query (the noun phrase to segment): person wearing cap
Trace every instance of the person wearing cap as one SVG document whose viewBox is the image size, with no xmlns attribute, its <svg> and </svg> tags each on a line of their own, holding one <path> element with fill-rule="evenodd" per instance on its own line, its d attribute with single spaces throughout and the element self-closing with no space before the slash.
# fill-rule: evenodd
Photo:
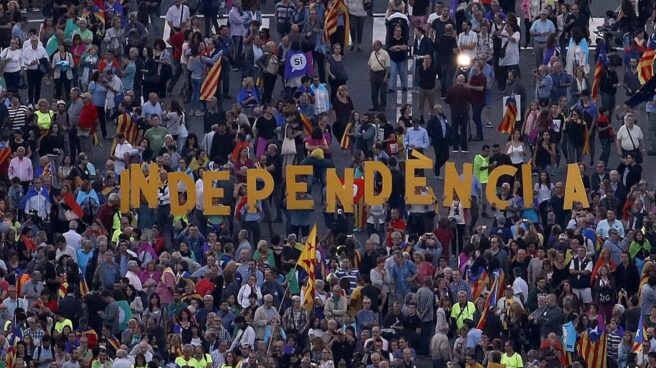
<svg viewBox="0 0 656 368">
<path fill-rule="evenodd" d="M 543 64 L 544 51 L 547 39 L 550 34 L 556 32 L 556 28 L 552 21 L 547 18 L 549 15 L 549 10 L 545 9 L 542 9 L 539 14 L 539 18 L 532 23 L 530 30 L 530 34 L 533 38 L 535 61 L 535 68 Z M 529 41 L 527 37 L 527 45 Z"/>
</svg>

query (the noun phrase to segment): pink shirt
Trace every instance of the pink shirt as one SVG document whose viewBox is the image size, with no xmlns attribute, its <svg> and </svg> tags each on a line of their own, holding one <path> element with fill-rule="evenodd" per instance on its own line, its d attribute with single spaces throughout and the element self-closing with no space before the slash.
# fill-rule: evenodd
<svg viewBox="0 0 656 368">
<path fill-rule="evenodd" d="M 20 158 L 16 155 L 10 162 L 8 173 L 9 179 L 13 179 L 14 177 L 18 177 L 21 182 L 25 182 L 33 180 L 33 169 L 31 160 L 26 157 Z"/>
</svg>

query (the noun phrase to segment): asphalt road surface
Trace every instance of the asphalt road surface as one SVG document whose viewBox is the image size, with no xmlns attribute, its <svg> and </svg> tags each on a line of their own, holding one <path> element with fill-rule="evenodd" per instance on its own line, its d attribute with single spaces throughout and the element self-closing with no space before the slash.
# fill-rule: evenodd
<svg viewBox="0 0 656 368">
<path fill-rule="evenodd" d="M 384 14 L 387 1 L 374 1 L 374 16 L 367 19 L 365 25 L 362 52 L 345 50 L 345 57 L 349 67 L 348 71 L 349 75 L 348 87 L 356 110 L 364 112 L 371 108 L 370 89 L 366 64 L 373 40 L 385 40 Z M 507 136 L 499 133 L 494 129 L 484 129 L 485 142 L 470 142 L 469 153 L 451 154 L 451 159 L 460 168 L 463 163 L 472 161 L 475 154 L 480 151 L 482 144 L 505 143 Z M 531 50 L 521 50 L 521 66 L 522 82 L 527 90 L 529 100 L 534 96 L 534 83 L 532 77 L 534 58 Z M 416 96 L 411 93 L 389 93 L 386 114 L 389 120 L 396 121 L 399 107 L 405 103 L 413 103 L 417 112 Z M 279 38 L 275 29 L 275 21 L 272 17 L 274 4 L 273 0 L 267 0 L 262 9 L 264 27 L 270 25 L 272 37 L 278 42 Z M 502 116 L 502 94 L 495 90 L 489 116 L 495 128 Z M 103 165 L 109 154 L 110 143 L 105 141 L 102 148 L 94 148 L 92 155 L 94 165 Z M 615 7 L 616 3 L 606 0 L 592 2 L 592 17 L 602 17 L 606 10 Z M 334 160 L 338 168 L 347 167 L 351 159 L 351 155 L 340 150 L 337 142 L 334 142 Z M 169 30 L 162 18 L 157 24 L 148 24 L 150 42 L 160 37 Z M 199 138 L 203 136 L 202 117 L 187 117 L 190 132 L 196 133 Z M 240 86 L 241 72 L 231 72 L 231 95 L 236 96 Z M 28 17 L 30 21 L 28 28 L 38 28 L 42 17 L 40 13 L 29 12 Z M 439 197 L 443 189 L 442 184 L 429 172 L 428 181 Z M 643 174 L 651 183 L 656 175 L 656 171 L 644 170 Z M 615 167 L 618 163 L 614 145 L 613 144 L 610 167 Z M 52 86 L 44 86 L 43 97 L 52 98 Z M 173 0 L 164 0 L 161 9 L 163 15 L 171 5 Z M 653 157 L 645 157 L 644 165 L 648 167 L 656 161 Z M 315 214 L 315 220 L 321 227 L 324 223 L 318 210 Z M 640 107 L 639 122 L 645 122 L 644 105 Z M 273 97 L 280 96 L 281 87 L 279 79 Z M 279 225 L 274 225 L 274 230 L 280 234 L 284 234 L 284 229 Z M 624 101 L 623 89 L 617 97 L 618 104 Z M 228 108 L 233 101 L 223 99 L 223 107 Z M 173 95 L 179 97 L 180 82 Z M 428 150 L 427 155 L 432 158 L 434 154 L 432 148 Z M 594 23 L 601 23 L 604 19 L 595 18 Z M 616 132 L 619 127 L 618 122 L 613 122 Z M 445 105 L 445 113 L 450 116 L 448 106 Z M 595 59 L 591 50 L 590 59 Z M 262 236 L 268 236 L 266 229 Z M 111 137 L 114 127 L 110 127 Z M 412 72 L 408 71 L 410 81 Z M 520 2 L 516 1 L 517 10 Z M 364 234 L 357 236 L 364 239 Z M 226 23 L 223 18 L 220 23 Z M 315 199 L 319 197 L 316 191 Z M 597 155 L 601 152 L 598 147 Z M 559 178 L 562 179 L 562 170 Z M 591 66 L 591 72 L 595 67 Z"/>
</svg>

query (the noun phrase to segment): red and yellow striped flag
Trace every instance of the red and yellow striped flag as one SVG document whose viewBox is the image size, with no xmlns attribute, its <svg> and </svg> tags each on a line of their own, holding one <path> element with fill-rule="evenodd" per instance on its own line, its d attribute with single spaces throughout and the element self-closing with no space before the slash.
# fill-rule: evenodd
<svg viewBox="0 0 656 368">
<path fill-rule="evenodd" d="M 517 115 L 517 109 L 516 102 L 514 96 L 510 96 L 506 101 L 505 105 L 506 109 L 504 114 L 502 120 L 498 126 L 497 130 L 502 133 L 511 134 L 513 132 Z"/>
<path fill-rule="evenodd" d="M 309 234 L 304 247 L 298 260 L 297 265 L 304 269 L 308 274 L 308 280 L 304 290 L 302 304 L 308 312 L 312 310 L 315 294 L 315 289 L 316 275 L 315 271 L 317 259 L 316 256 L 317 247 L 316 249 L 317 227 L 315 224 Z"/>
<path fill-rule="evenodd" d="M 333 34 L 337 32 L 338 22 L 338 18 L 340 15 L 344 17 L 344 42 L 345 44 L 341 47 L 346 47 L 350 45 L 350 25 L 349 10 L 347 5 L 344 0 L 336 0 L 333 4 L 327 11 L 325 16 L 324 31 L 324 37 L 327 42 Z"/>
<path fill-rule="evenodd" d="M 340 142 L 340 147 L 344 150 L 348 150 L 351 146 L 351 137 L 352 136 L 348 135 L 353 127 L 353 123 L 349 122 L 347 125 L 343 135 Z"/>
<path fill-rule="evenodd" d="M 223 66 L 219 58 L 212 67 L 207 74 L 202 84 L 201 89 L 200 100 L 204 101 L 215 95 L 218 87 L 220 74 Z"/>
<path fill-rule="evenodd" d="M 606 355 L 607 351 L 607 342 L 606 335 L 603 331 L 601 332 L 597 331 L 597 329 L 588 329 L 588 331 L 583 332 L 579 337 L 577 345 L 577 350 L 579 357 L 583 358 L 586 363 L 586 367 L 593 368 L 607 368 L 607 359 Z"/>
<path fill-rule="evenodd" d="M 300 113 L 300 119 L 304 130 L 307 135 L 310 136 L 312 132 L 313 125 L 311 120 L 308 116 L 301 112 Z"/>
<path fill-rule="evenodd" d="M 647 48 L 643 54 L 641 55 L 637 69 L 638 71 L 638 77 L 641 84 L 645 84 L 653 75 L 653 68 L 654 60 L 656 57 L 656 39 L 652 36 L 649 41 Z"/>
</svg>

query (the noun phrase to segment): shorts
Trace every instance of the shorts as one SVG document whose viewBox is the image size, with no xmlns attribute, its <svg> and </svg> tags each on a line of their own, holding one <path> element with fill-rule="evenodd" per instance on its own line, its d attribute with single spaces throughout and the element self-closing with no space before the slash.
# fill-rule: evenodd
<svg viewBox="0 0 656 368">
<path fill-rule="evenodd" d="M 591 304 L 592 302 L 591 288 L 579 289 L 574 288 L 572 291 L 577 296 L 579 300 L 585 304 Z"/>
</svg>

